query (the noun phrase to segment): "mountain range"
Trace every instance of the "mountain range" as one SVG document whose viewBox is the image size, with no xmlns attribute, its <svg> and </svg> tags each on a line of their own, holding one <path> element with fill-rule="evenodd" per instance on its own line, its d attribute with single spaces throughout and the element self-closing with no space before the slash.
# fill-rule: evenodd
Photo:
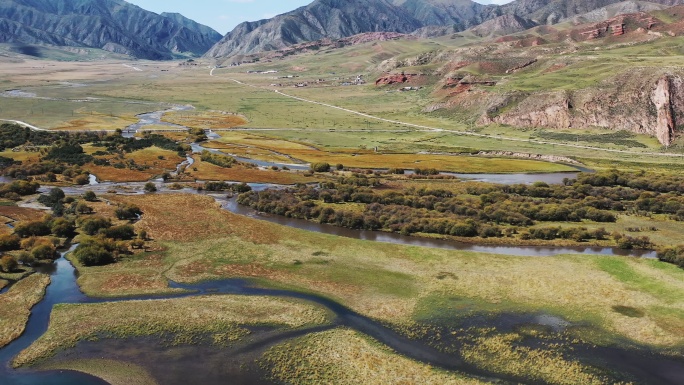
<svg viewBox="0 0 684 385">
<path fill-rule="evenodd" d="M 200 56 L 221 39 L 221 35 L 212 29 L 197 23 L 178 14 L 166 13 L 159 15 L 121 0 L 0 0 L 0 43 L 10 43 L 24 45 L 45 45 L 75 47 L 91 47 L 144 59 L 159 60 L 172 59 L 179 56 Z"/>
<path fill-rule="evenodd" d="M 434 27 L 446 27 L 443 33 L 463 31 L 494 19 L 501 18 L 494 26 L 504 31 L 515 31 L 542 24 L 551 24 L 613 4 L 623 0 L 517 0 L 502 6 L 481 4 L 468 0 L 316 0 L 308 5 L 270 19 L 243 23 L 230 32 L 204 56 L 214 58 L 222 58 L 263 51 L 276 50 L 300 43 L 328 38 L 337 39 L 369 32 L 393 32 L 435 36 Z M 681 4 L 683 0 L 651 0 L 651 2 L 669 6 Z"/>
<path fill-rule="evenodd" d="M 242 23 L 224 37 L 212 29 L 175 13 L 156 14 L 121 0 L 0 0 L 0 43 L 96 48 L 137 58 L 160 60 L 203 55 L 208 58 L 221 59 L 258 52 L 278 50 L 298 44 L 324 39 L 339 39 L 370 32 L 390 32 L 432 37 L 472 29 L 475 34 L 483 37 L 510 34 L 543 24 L 553 24 L 582 15 L 589 20 L 601 18 L 603 14 L 619 12 L 620 7 L 615 6 L 611 12 L 605 7 L 617 4 L 621 0 L 517 0 L 504 5 L 485 5 L 469 0 L 316 0 L 308 5 L 270 19 Z M 684 0 L 650 0 L 643 8 L 681 4 Z"/>
</svg>

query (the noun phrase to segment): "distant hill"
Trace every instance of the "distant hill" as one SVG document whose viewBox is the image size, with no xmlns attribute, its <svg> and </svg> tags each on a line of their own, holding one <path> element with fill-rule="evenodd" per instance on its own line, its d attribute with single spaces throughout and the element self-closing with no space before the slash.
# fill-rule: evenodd
<svg viewBox="0 0 684 385">
<path fill-rule="evenodd" d="M 197 23 L 178 14 L 166 14 L 158 15 L 121 0 L 0 0 L 0 43 L 11 43 L 23 45 L 46 45 L 76 47 L 89 47 L 145 59 L 160 60 L 171 59 L 178 56 L 200 56 L 221 39 L 221 35 L 212 29 Z"/>
<path fill-rule="evenodd" d="M 472 28 L 490 20 L 494 21 L 477 29 L 481 36 L 498 35 L 517 31 L 540 24 L 551 24 L 620 2 L 620 0 L 518 0 L 502 6 L 480 4 L 469 0 L 316 0 L 308 5 L 270 19 L 243 23 L 238 26 L 207 52 L 206 57 L 224 58 L 264 51 L 279 50 L 292 45 L 328 38 L 338 39 L 368 32 L 390 32 L 430 36 L 452 33 Z M 650 2 L 665 5 L 683 4 L 684 0 L 654 0 Z"/>
</svg>

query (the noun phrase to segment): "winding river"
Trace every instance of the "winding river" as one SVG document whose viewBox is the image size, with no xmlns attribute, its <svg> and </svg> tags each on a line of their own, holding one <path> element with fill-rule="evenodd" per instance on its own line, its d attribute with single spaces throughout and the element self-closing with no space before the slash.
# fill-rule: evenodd
<svg viewBox="0 0 684 385">
<path fill-rule="evenodd" d="M 42 301 L 34 307 L 25 332 L 20 338 L 0 350 L 0 377 L 3 385 L 60 385 L 64 384 L 95 385 L 107 384 L 102 380 L 76 371 L 46 371 L 14 370 L 9 366 L 12 358 L 36 341 L 47 329 L 52 308 L 58 304 L 72 304 L 116 302 L 224 294 L 270 296 L 300 299 L 314 303 L 327 309 L 335 315 L 332 325 L 296 332 L 287 332 L 279 338 L 274 338 L 270 343 L 307 333 L 324 330 L 338 326 L 344 326 L 369 336 L 400 354 L 415 360 L 448 370 L 454 370 L 495 380 L 492 375 L 465 363 L 458 354 L 446 353 L 436 349 L 423 342 L 407 338 L 378 322 L 363 316 L 334 301 L 320 296 L 285 290 L 260 288 L 251 285 L 248 281 L 236 279 L 212 281 L 196 284 L 183 284 L 170 282 L 169 287 L 186 291 L 177 295 L 129 297 L 113 299 L 99 299 L 86 296 L 80 290 L 76 282 L 77 272 L 64 255 L 44 272 L 51 274 L 51 282 Z M 603 366 L 625 373 L 629 373 L 648 384 L 681 384 L 680 380 L 684 379 L 684 361 L 659 355 L 640 349 L 629 350 L 611 347 L 582 347 L 592 359 L 601 362 Z M 534 323 L 547 326 L 550 317 L 542 314 L 524 317 L 516 316 L 520 325 Z M 566 327 L 564 321 L 552 320 L 553 324 L 561 328 Z M 521 379 L 498 377 L 504 380 L 517 380 Z M 261 343 L 269 345 L 269 340 Z M 583 357 L 581 350 L 578 357 Z"/>
<path fill-rule="evenodd" d="M 52 309 L 57 304 L 95 303 L 226 294 L 272 296 L 301 299 L 324 307 L 336 315 L 331 325 L 314 330 L 284 333 L 280 340 L 336 326 L 344 326 L 369 336 L 402 355 L 433 366 L 493 379 L 520 381 L 522 379 L 500 378 L 468 365 L 456 354 L 447 354 L 423 342 L 409 339 L 378 322 L 354 312 L 340 304 L 324 297 L 292 291 L 260 288 L 245 280 L 235 279 L 192 284 L 169 283 L 170 288 L 183 289 L 184 293 L 175 295 L 130 297 L 113 299 L 100 299 L 85 296 L 76 284 L 77 272 L 64 255 L 43 272 L 50 274 L 52 280 L 42 301 L 34 307 L 25 332 L 21 337 L 0 350 L 0 377 L 2 385 L 18 384 L 27 385 L 62 385 L 71 384 L 94 385 L 107 384 L 103 380 L 76 371 L 50 371 L 14 370 L 9 366 L 12 358 L 36 341 L 47 330 Z M 228 199 L 222 194 L 201 194 L 213 196 L 227 210 L 239 215 L 306 230 L 357 239 L 406 245 L 510 255 L 538 257 L 562 254 L 594 254 L 654 258 L 655 252 L 595 247 L 531 247 L 474 245 L 445 240 L 418 238 L 398 234 L 347 229 L 308 221 L 258 213 L 250 208 L 238 205 L 235 199 Z M 613 347 L 582 347 L 577 353 L 580 358 L 601 362 L 604 367 L 620 372 L 628 373 L 647 384 L 684 384 L 684 361 L 655 354 L 641 348 L 630 350 Z M 563 178 L 573 178 L 577 173 L 554 173 L 550 174 L 449 174 L 460 178 L 481 180 L 499 183 L 531 183 L 538 181 L 561 183 Z M 91 175 L 90 186 L 62 188 L 69 195 L 78 195 L 89 189 L 101 195 L 113 190 L 123 194 L 143 194 L 144 183 L 98 183 L 97 178 Z M 541 313 L 516 318 L 520 324 L 533 324 L 546 325 L 550 316 Z M 308 165 L 283 164 L 238 158 L 239 161 L 252 163 L 261 167 L 284 166 L 295 169 L 309 169 Z M 141 126 L 160 123 L 162 113 L 141 114 Z M 159 193 L 199 193 L 194 189 L 172 190 L 165 183 L 158 183 Z M 256 191 L 281 186 L 262 184 L 250 184 Z M 176 169 L 192 164 L 192 158 L 188 158 Z M 565 325 L 564 320 L 552 321 L 556 325 Z M 201 151 L 203 147 L 195 145 L 192 150 Z M 140 129 L 134 125 L 130 129 Z"/>
<path fill-rule="evenodd" d="M 178 190 L 169 189 L 169 183 L 157 183 L 158 193 L 165 194 L 176 194 L 180 193 L 204 195 L 210 196 L 220 203 L 222 208 L 236 214 L 281 225 L 309 231 L 355 239 L 412 246 L 476 252 L 516 256 L 543 257 L 567 254 L 601 255 L 646 258 L 652 259 L 657 257 L 657 252 L 650 250 L 627 250 L 611 247 L 579 246 L 572 247 L 550 246 L 528 246 L 482 245 L 465 243 L 452 240 L 427 238 L 403 235 L 398 233 L 351 229 L 299 219 L 269 214 L 260 213 L 249 207 L 239 205 L 235 198 L 227 198 L 225 194 L 221 194 L 202 192 L 189 188 Z M 89 189 L 99 195 L 114 191 L 120 194 L 144 194 L 144 182 L 129 182 L 125 183 L 100 183 L 83 187 L 65 187 L 61 189 L 68 195 L 81 195 Z M 254 191 L 262 191 L 269 188 L 280 188 L 284 186 L 271 184 L 249 184 Z M 40 192 L 46 193 L 50 189 L 41 187 Z"/>
</svg>

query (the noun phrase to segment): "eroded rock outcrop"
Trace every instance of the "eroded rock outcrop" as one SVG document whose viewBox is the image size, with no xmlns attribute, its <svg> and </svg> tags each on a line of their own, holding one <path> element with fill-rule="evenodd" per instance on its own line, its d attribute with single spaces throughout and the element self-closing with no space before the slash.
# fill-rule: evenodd
<svg viewBox="0 0 684 385">
<path fill-rule="evenodd" d="M 655 131 L 656 136 L 660 142 L 665 145 L 669 145 L 674 137 L 676 128 L 676 121 L 673 106 L 672 93 L 673 81 L 670 76 L 665 76 L 660 78 L 651 96 L 651 102 L 655 105 L 657 112 Z"/>
<path fill-rule="evenodd" d="M 649 74 L 645 73 L 622 74 L 611 81 L 612 86 L 572 91 L 541 92 L 529 94 L 513 94 L 503 98 L 496 98 L 497 102 L 490 102 L 477 123 L 482 125 L 495 123 L 528 128 L 590 128 L 594 127 L 628 131 L 654 136 L 665 146 L 669 146 L 680 132 L 680 122 L 684 122 L 684 77 L 680 74 Z"/>
</svg>

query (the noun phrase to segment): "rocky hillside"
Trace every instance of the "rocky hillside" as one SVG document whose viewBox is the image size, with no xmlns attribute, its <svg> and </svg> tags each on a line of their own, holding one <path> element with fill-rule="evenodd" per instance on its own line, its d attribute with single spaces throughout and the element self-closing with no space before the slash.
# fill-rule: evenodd
<svg viewBox="0 0 684 385">
<path fill-rule="evenodd" d="M 578 15 L 585 14 L 597 9 L 609 6 L 609 5 L 623 2 L 623 0 L 517 0 L 500 7 L 501 12 L 507 14 L 513 14 L 533 20 L 540 24 L 554 24 L 565 19 Z M 651 0 L 648 2 L 671 6 L 684 3 L 680 0 Z"/>
<path fill-rule="evenodd" d="M 476 29 L 481 36 L 500 35 L 523 30 L 537 24 L 551 24 L 604 7 L 621 2 L 620 0 L 517 0 L 502 6 L 484 5 L 468 0 L 316 0 L 309 5 L 271 19 L 241 24 L 228 34 L 207 53 L 207 57 L 224 58 L 264 51 L 279 50 L 292 45 L 328 38 L 337 39 L 367 32 L 387 32 L 410 33 L 422 37 L 433 37 L 465 30 L 492 21 L 488 24 Z M 665 5 L 682 4 L 684 0 L 652 0 L 652 2 Z"/>
<path fill-rule="evenodd" d="M 206 56 L 217 58 L 262 51 L 276 50 L 300 43 L 328 38 L 335 39 L 356 35 L 365 32 L 393 32 L 404 33 L 411 32 L 421 27 L 421 23 L 403 9 L 395 6 L 389 0 L 318 0 L 309 5 L 271 19 L 250 23 L 244 23 L 235 28 L 208 52 Z"/>
<path fill-rule="evenodd" d="M 502 36 L 524 31 L 537 26 L 537 23 L 527 19 L 514 15 L 507 14 L 487 21 L 471 29 L 471 32 L 480 37 L 485 37 Z"/>
<path fill-rule="evenodd" d="M 443 79 L 435 86 L 433 96 L 439 101 L 425 108 L 424 112 L 454 117 L 481 126 L 496 124 L 520 128 L 563 129 L 586 129 L 599 128 L 629 131 L 653 136 L 666 147 L 684 134 L 684 73 L 676 57 L 666 60 L 649 52 L 659 52 L 663 44 L 680 45 L 684 34 L 684 5 L 662 10 L 658 6 L 650 13 L 641 12 L 619 15 L 599 22 L 575 25 L 568 23 L 556 26 L 538 26 L 526 32 L 486 41 L 482 44 L 445 51 L 433 55 L 429 65 L 441 67 L 432 76 Z M 398 73 L 405 64 L 388 60 L 380 68 Z M 638 52 L 649 59 L 629 57 L 632 47 L 638 47 Z"/>
<path fill-rule="evenodd" d="M 170 59 L 179 55 L 201 55 L 220 39 L 220 34 L 209 28 L 198 24 L 179 15 L 170 14 L 160 15 L 147 11 L 121 0 L 0 0 L 0 43 L 12 43 L 34 45 L 48 45 L 78 47 L 90 47 L 140 58 L 157 60 Z"/>
</svg>

